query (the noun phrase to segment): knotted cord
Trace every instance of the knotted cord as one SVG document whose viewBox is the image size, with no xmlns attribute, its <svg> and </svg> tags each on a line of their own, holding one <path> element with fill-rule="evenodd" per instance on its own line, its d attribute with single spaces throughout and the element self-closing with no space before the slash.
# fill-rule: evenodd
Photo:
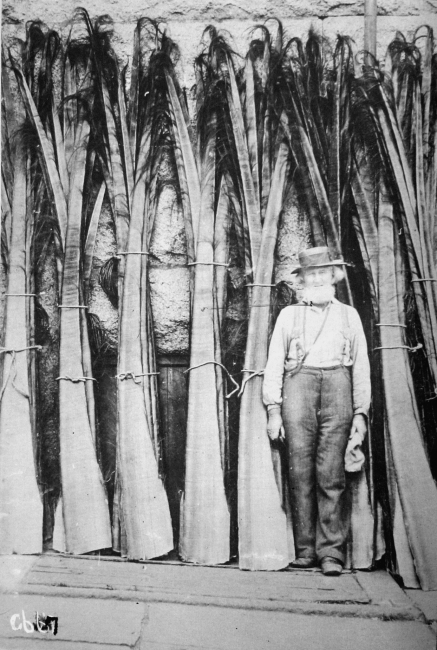
<svg viewBox="0 0 437 650">
<path fill-rule="evenodd" d="M 224 365 L 216 361 L 209 361 L 193 366 L 189 367 L 188 369 L 184 371 L 184 374 L 189 372 L 193 370 L 209 364 L 214 364 L 220 366 L 226 373 L 235 386 L 235 389 L 227 395 L 226 394 L 226 399 L 229 399 L 234 393 L 240 389 L 239 385 L 232 376 Z"/>
</svg>

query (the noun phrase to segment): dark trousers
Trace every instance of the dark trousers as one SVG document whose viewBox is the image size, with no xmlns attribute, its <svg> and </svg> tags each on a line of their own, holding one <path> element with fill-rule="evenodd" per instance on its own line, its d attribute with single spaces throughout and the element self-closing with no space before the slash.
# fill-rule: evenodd
<svg viewBox="0 0 437 650">
<path fill-rule="evenodd" d="M 348 520 L 345 501 L 345 481 L 344 456 L 353 419 L 351 374 L 348 368 L 341 366 L 333 369 L 303 368 L 295 375 L 286 375 L 284 380 L 282 414 L 288 451 L 290 486 L 296 556 L 321 559 L 329 556 L 345 562 L 345 542 L 348 531 Z"/>
</svg>

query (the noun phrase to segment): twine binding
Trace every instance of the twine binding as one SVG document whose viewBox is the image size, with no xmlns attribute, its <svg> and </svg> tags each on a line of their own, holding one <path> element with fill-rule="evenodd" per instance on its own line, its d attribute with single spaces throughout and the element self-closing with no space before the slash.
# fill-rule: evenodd
<svg viewBox="0 0 437 650">
<path fill-rule="evenodd" d="M 411 352 L 415 352 L 418 350 L 423 348 L 423 344 L 419 343 L 417 344 L 418 345 L 413 347 L 405 345 L 393 346 L 382 346 L 374 348 L 373 349 L 373 350 L 394 349 L 406 349 Z"/>
<path fill-rule="evenodd" d="M 193 366 L 189 367 L 188 369 L 184 371 L 184 374 L 189 372 L 200 367 L 210 364 L 214 364 L 220 366 L 226 373 L 229 378 L 235 386 L 234 390 L 225 396 L 227 400 L 228 399 L 241 388 L 232 376 L 224 365 L 218 362 L 214 361 L 209 361 Z"/>
<path fill-rule="evenodd" d="M 140 251 L 128 251 L 124 252 L 118 252 L 115 257 L 119 257 L 123 255 L 152 255 L 148 252 Z"/>
<path fill-rule="evenodd" d="M 195 261 L 197 262 L 193 262 L 187 263 L 187 266 L 204 265 L 211 265 L 216 266 L 229 267 L 229 264 L 227 263 L 215 262 L 205 262 Z"/>
<path fill-rule="evenodd" d="M 67 375 L 64 376 L 56 377 L 56 381 L 65 380 L 66 380 L 70 381 L 74 383 L 90 381 L 98 381 L 94 378 L 90 377 L 76 377 L 74 378 Z"/>
<path fill-rule="evenodd" d="M 248 381 L 257 376 L 262 376 L 264 373 L 264 369 L 260 370 L 256 370 L 244 369 L 240 372 L 245 373 L 251 373 L 251 374 L 243 379 L 240 390 L 238 394 L 238 398 L 239 396 L 240 398 L 244 391 L 245 385 L 246 385 Z"/>
<path fill-rule="evenodd" d="M 17 374 L 16 361 L 16 354 L 24 351 L 31 350 L 39 350 L 43 349 L 41 345 L 34 345 L 18 349 L 14 349 L 0 348 L 0 354 L 4 354 L 8 353 L 12 355 L 12 361 L 0 392 L 0 403 L 4 393 L 8 382 L 11 378 L 13 388 L 14 387 L 23 397 L 29 398 L 30 397 L 28 393 L 15 384 L 16 374 Z M 13 378 L 12 376 L 12 372 L 14 372 Z"/>
<path fill-rule="evenodd" d="M 128 379 L 133 379 L 136 384 L 137 384 L 141 383 L 139 378 L 137 382 L 137 378 L 147 376 L 159 375 L 160 373 L 159 372 L 141 373 L 136 373 L 130 371 L 124 372 L 118 374 L 113 377 L 122 381 Z"/>
<path fill-rule="evenodd" d="M 17 349 L 0 348 L 0 354 L 5 353 L 18 353 L 23 351 L 35 349 L 39 350 L 43 349 L 41 345 L 34 345 L 32 346 L 28 346 L 23 348 Z"/>
</svg>

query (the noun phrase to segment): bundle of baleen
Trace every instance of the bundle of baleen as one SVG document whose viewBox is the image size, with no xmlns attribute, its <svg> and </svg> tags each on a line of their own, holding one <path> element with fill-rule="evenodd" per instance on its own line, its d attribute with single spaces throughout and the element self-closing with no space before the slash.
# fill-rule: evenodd
<svg viewBox="0 0 437 650">
<path fill-rule="evenodd" d="M 173 69 L 178 50 L 154 22 L 144 19 L 139 21 L 135 32 L 129 101 L 127 109 L 124 78 L 108 45 L 102 49 L 99 82 L 99 94 L 102 111 L 102 127 L 99 132 L 102 140 L 102 161 L 116 225 L 119 315 L 120 319 L 118 365 L 117 467 L 113 517 L 113 547 L 132 559 L 146 559 L 166 554 L 173 548 L 172 529 L 167 498 L 161 476 L 157 378 L 149 288 L 147 255 L 159 196 L 159 171 L 165 149 L 175 142 L 179 152 L 175 155 L 182 192 L 189 253 L 194 256 L 191 214 L 197 214 L 195 168 L 181 96 Z M 89 31 L 97 37 L 96 28 L 89 23 Z"/>
<path fill-rule="evenodd" d="M 396 557 L 394 570 L 402 576 L 407 584 L 428 589 L 436 588 L 437 548 L 435 542 L 437 534 L 437 492 L 432 473 L 432 442 L 435 437 L 435 406 L 436 336 L 435 265 L 433 257 L 433 227 L 435 223 L 435 168 L 433 142 L 435 138 L 436 120 L 430 99 L 436 82 L 432 64 L 433 38 L 431 29 L 425 28 L 422 58 L 417 44 L 408 44 L 400 33 L 389 48 L 386 64 L 387 78 L 382 75 L 377 65 L 368 56 L 363 76 L 356 80 L 354 99 L 355 107 L 354 168 L 351 175 L 351 185 L 357 212 L 356 228 L 362 256 L 368 277 L 379 335 L 373 354 L 380 354 L 385 412 L 385 442 L 388 477 L 389 511 Z M 371 173 L 372 166 L 378 173 Z"/>
<path fill-rule="evenodd" d="M 35 342 L 42 347 L 36 358 L 35 376 L 36 380 L 35 421 L 37 436 L 39 483 L 43 498 L 44 512 L 43 534 L 45 545 L 51 546 L 53 542 L 54 520 L 61 492 L 59 441 L 59 395 L 57 378 L 59 374 L 59 290 L 62 280 L 62 248 L 57 218 L 50 192 L 47 188 L 43 166 L 40 161 L 38 138 L 31 125 L 25 126 L 25 133 L 28 141 L 29 157 L 29 190 L 27 198 L 28 210 L 32 215 L 33 233 L 29 242 L 32 273 L 34 281 L 34 294 L 35 316 L 34 320 Z M 38 22 L 28 24 L 23 56 L 23 71 L 45 129 L 55 134 L 55 126 L 59 134 L 59 121 L 54 113 L 55 91 L 54 76 L 61 66 L 62 50 L 59 35 Z"/>
<path fill-rule="evenodd" d="M 62 253 L 62 285 L 59 304 L 60 316 L 59 389 L 60 446 L 62 485 L 62 502 L 54 534 L 60 547 L 64 541 L 67 552 L 82 553 L 110 546 L 110 526 L 106 494 L 96 455 L 94 397 L 94 391 L 84 298 L 82 264 L 83 204 L 84 185 L 91 162 L 88 149 L 92 104 L 92 97 L 85 90 L 92 84 L 93 70 L 88 39 L 74 39 L 70 36 L 64 55 L 62 108 L 65 115 L 62 127 L 52 92 L 47 95 L 44 105 L 37 106 L 33 94 L 19 65 L 15 62 L 14 69 L 28 118 L 37 136 L 39 144 L 39 157 L 47 190 L 51 195 L 57 215 Z"/>
<path fill-rule="evenodd" d="M 0 499 L 2 514 L 0 522 L 0 554 L 28 554 L 42 552 L 43 506 L 37 482 L 36 459 L 36 438 L 34 412 L 35 397 L 34 368 L 33 360 L 38 349 L 34 342 L 32 325 L 33 295 L 31 260 L 30 256 L 33 224 L 33 215 L 29 213 L 27 199 L 30 192 L 29 165 L 29 154 L 24 132 L 24 112 L 22 104 L 14 105 L 4 58 L 2 55 L 2 247 L 6 257 L 7 274 L 4 313 L 4 331 L 0 350 L 2 370 L 2 380 L 0 392 Z"/>
<path fill-rule="evenodd" d="M 288 124 L 277 88 L 281 84 L 283 51 L 282 38 L 282 26 L 278 22 L 277 37 L 273 42 L 268 31 L 264 27 L 262 42 L 254 42 L 246 62 L 246 130 L 251 162 L 250 170 L 256 192 L 256 227 L 249 233 L 252 271 L 248 335 L 247 339 L 240 411 L 238 499 L 239 515 L 239 568 L 255 570 L 284 568 L 294 556 L 287 529 L 287 517 L 280 488 L 281 477 L 274 474 L 279 464 L 272 462 L 276 455 L 270 444 L 266 431 L 267 427 L 266 411 L 262 401 L 262 372 L 267 359 L 274 257 L 279 221 L 289 177 L 291 158 L 284 128 Z"/>
<path fill-rule="evenodd" d="M 225 490 L 225 476 L 228 428 L 225 394 L 226 381 L 223 372 L 221 331 L 225 310 L 229 238 L 230 198 L 233 189 L 232 166 L 225 169 L 224 161 L 233 162 L 230 153 L 230 120 L 227 99 L 230 84 L 235 81 L 233 63 L 228 46 L 214 28 L 207 28 L 211 43 L 208 48 L 197 60 L 197 118 L 200 188 L 200 217 L 197 230 L 191 329 L 185 487 L 181 510 L 180 556 L 187 561 L 205 564 L 217 564 L 227 562 L 230 556 L 230 516 Z"/>
</svg>

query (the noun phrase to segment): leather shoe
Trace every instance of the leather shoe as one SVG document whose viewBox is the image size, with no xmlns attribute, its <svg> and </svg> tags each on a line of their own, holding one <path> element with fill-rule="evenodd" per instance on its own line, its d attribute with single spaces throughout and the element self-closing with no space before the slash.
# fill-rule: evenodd
<svg viewBox="0 0 437 650">
<path fill-rule="evenodd" d="M 334 558 L 328 557 L 324 557 L 321 562 L 321 569 L 323 574 L 329 576 L 339 576 L 342 572 L 342 565 L 339 561 Z"/>
<path fill-rule="evenodd" d="M 302 569 L 307 568 L 311 568 L 316 566 L 316 560 L 315 558 L 307 557 L 298 557 L 292 562 L 291 562 L 290 566 L 294 568 L 300 568 Z"/>
</svg>

